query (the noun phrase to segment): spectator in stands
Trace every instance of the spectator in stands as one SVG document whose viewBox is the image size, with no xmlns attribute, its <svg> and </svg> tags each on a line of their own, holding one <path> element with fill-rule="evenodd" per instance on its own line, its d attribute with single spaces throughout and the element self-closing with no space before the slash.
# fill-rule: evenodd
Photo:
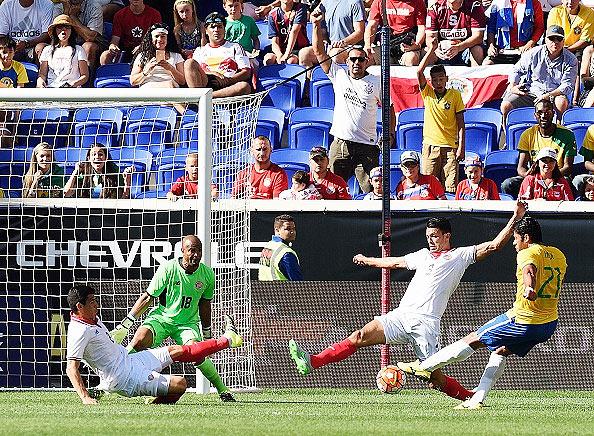
<svg viewBox="0 0 594 436">
<path fill-rule="evenodd" d="M 99 198 L 106 199 L 129 198 L 130 194 L 132 172 L 134 171 L 134 167 L 130 166 L 124 169 L 123 173 L 120 174 L 119 169 L 115 162 L 111 159 L 107 147 L 101 144 L 94 144 L 87 153 L 85 161 L 77 163 L 73 172 L 66 184 L 64 188 L 64 197 L 70 197 L 74 195 L 79 198 Z"/>
<path fill-rule="evenodd" d="M 417 79 L 425 107 L 424 114 L 422 154 L 423 158 L 423 173 L 436 176 L 445 187 L 446 192 L 455 193 L 457 187 L 459 174 L 458 162 L 465 159 L 465 132 L 464 115 L 465 107 L 460 92 L 454 89 L 447 89 L 448 76 L 443 65 L 436 65 L 430 68 L 431 85 L 428 84 L 424 74 L 424 70 L 436 49 L 434 44 L 423 58 L 417 69 Z"/>
<path fill-rule="evenodd" d="M 298 170 L 292 175 L 292 184 L 291 188 L 281 192 L 278 199 L 291 200 L 319 200 L 323 198 L 316 188 L 310 181 L 309 175 L 306 171 Z"/>
<path fill-rule="evenodd" d="M 382 167 L 377 167 L 372 169 L 370 173 L 370 180 L 373 189 L 362 197 L 363 200 L 383 200 L 383 186 Z M 395 199 L 395 197 L 390 193 L 390 199 Z"/>
<path fill-rule="evenodd" d="M 188 153 L 185 160 L 185 175 L 178 178 L 172 185 L 169 192 L 167 194 L 167 198 L 171 201 L 176 201 L 180 198 L 198 198 L 198 153 Z M 218 198 L 218 189 L 215 184 L 211 184 L 211 197 L 213 200 Z"/>
<path fill-rule="evenodd" d="M 250 152 L 254 160 L 254 163 L 240 171 L 234 183 L 232 191 L 232 197 L 239 198 L 266 199 L 277 198 L 281 192 L 288 188 L 288 179 L 284 170 L 277 165 L 271 162 L 270 157 L 272 149 L 271 144 L 268 138 L 264 136 L 258 136 L 251 141 Z"/>
<path fill-rule="evenodd" d="M 343 178 L 335 174 L 328 169 L 329 163 L 328 155 L 326 149 L 322 147 L 313 147 L 310 151 L 310 181 L 316 188 L 321 195 L 323 199 L 340 200 L 349 200 L 351 197 L 347 184 Z"/>
<path fill-rule="evenodd" d="M 594 201 L 594 176 L 589 176 L 584 179 L 583 187 L 581 191 L 577 191 L 581 194 L 575 201 Z"/>
<path fill-rule="evenodd" d="M 446 196 L 443 187 L 437 178 L 432 175 L 425 175 L 420 173 L 420 159 L 419 154 L 415 151 L 409 150 L 402 153 L 400 161 L 400 166 L 404 176 L 398 184 L 396 188 L 396 199 L 401 200 L 445 200 Z"/>
<path fill-rule="evenodd" d="M 544 32 L 544 20 L 540 0 L 509 0 L 495 0 L 490 9 L 487 28 L 487 57 L 483 60 L 483 65 L 498 64 L 515 64 L 520 58 L 521 54 L 537 45 Z"/>
<path fill-rule="evenodd" d="M 27 73 L 23 64 L 13 59 L 16 47 L 16 41 L 5 35 L 0 37 L 0 62 L 1 66 L 0 71 L 0 88 L 22 88 L 29 82 Z"/>
<path fill-rule="evenodd" d="M 202 21 L 197 17 L 195 3 L 191 0 L 177 0 L 174 4 L 174 34 L 178 45 L 185 60 L 191 58 L 195 50 L 207 43 L 206 33 Z"/>
<path fill-rule="evenodd" d="M 518 198 L 525 200 L 541 199 L 551 201 L 559 201 L 568 200 L 573 201 L 574 197 L 569 183 L 561 173 L 557 163 L 557 150 L 546 147 L 539 150 L 535 160 L 522 182 L 520 189 Z"/>
<path fill-rule="evenodd" d="M 114 17 L 117 12 L 124 7 L 124 0 L 98 0 L 98 1 L 102 8 L 103 14 L 103 20 L 106 22 L 113 22 Z"/>
<path fill-rule="evenodd" d="M 500 200 L 498 188 L 494 181 L 488 178 L 483 177 L 483 164 L 480 158 L 475 157 L 471 158 L 467 158 L 464 163 L 465 172 L 467 179 L 461 181 L 457 186 L 455 200 Z"/>
<path fill-rule="evenodd" d="M 51 43 L 44 48 L 40 57 L 40 64 L 37 82 L 37 87 L 42 88 L 46 87 L 57 88 L 74 88 L 81 87 L 89 80 L 89 68 L 86 54 L 82 47 L 76 44 L 78 25 L 67 15 L 63 14 L 56 17 L 48 29 L 48 34 L 51 39 Z"/>
<path fill-rule="evenodd" d="M 100 50 L 106 48 L 107 42 L 103 36 L 103 14 L 101 5 L 98 0 L 60 0 L 54 7 L 54 17 L 61 14 L 65 14 L 69 16 L 76 25 L 78 37 L 76 43 L 81 45 L 87 56 L 90 71 L 94 72 L 96 67 Z"/>
<path fill-rule="evenodd" d="M 381 88 L 380 78 L 366 72 L 368 61 L 366 53 L 361 46 L 354 46 L 348 52 L 347 69 L 328 59 L 322 38 L 321 22 L 324 16 L 318 11 L 312 14 L 314 52 L 323 70 L 327 74 L 333 85 L 335 97 L 335 106 L 330 134 L 335 137 L 330 147 L 330 167 L 333 173 L 345 180 L 355 175 L 364 192 L 369 192 L 371 188 L 368 173 L 379 164 L 379 149 L 377 145 L 377 129 L 376 125 L 378 106 L 381 102 Z M 390 133 L 395 131 L 395 117 L 391 106 L 391 120 Z"/>
<path fill-rule="evenodd" d="M 430 58 L 430 62 L 434 61 L 437 55 L 438 62 L 450 65 L 467 65 L 469 60 L 471 65 L 481 65 L 484 59 L 483 39 L 486 26 L 486 19 L 485 12 L 481 3 L 474 0 L 438 0 L 427 9 L 426 45 L 430 47 L 437 45 L 434 55 Z"/>
<path fill-rule="evenodd" d="M 391 30 L 390 65 L 414 66 L 419 64 L 421 57 L 421 50 L 425 40 L 425 35 L 427 11 L 425 0 L 387 0 L 387 8 L 388 24 Z M 374 0 L 371 7 L 365 33 L 365 48 L 371 60 L 377 64 L 380 64 L 380 54 L 379 39 L 376 35 L 379 26 L 383 25 L 381 13 L 381 6 L 382 0 Z M 374 41 L 379 42 L 374 49 Z"/>
<path fill-rule="evenodd" d="M 17 41 L 14 58 L 19 61 L 37 62 L 43 48 L 49 41 L 47 30 L 52 21 L 53 7 L 53 3 L 49 0 L 4 0 L 0 6 L 0 36 L 8 36 Z"/>
<path fill-rule="evenodd" d="M 536 160 L 537 153 L 544 148 L 552 148 L 557 152 L 558 164 L 561 174 L 567 177 L 571 176 L 574 157 L 577 153 L 577 147 L 574 133 L 570 130 L 553 122 L 554 108 L 551 100 L 546 99 L 537 101 L 535 108 L 535 117 L 538 123 L 524 131 L 520 137 L 518 148 L 519 156 L 517 168 L 518 176 L 506 179 L 501 186 L 503 192 L 516 198 L 521 184 L 529 169 Z"/>
<path fill-rule="evenodd" d="M 548 21 L 548 16 L 552 8 L 561 4 L 563 0 L 541 0 L 541 4 L 543 12 L 543 16 L 545 24 L 545 26 Z"/>
<path fill-rule="evenodd" d="M 576 85 L 574 100 L 577 100 L 579 106 L 586 108 L 594 106 L 594 92 L 591 91 L 594 89 L 594 46 L 590 45 L 584 49 L 580 67 L 580 78 L 583 89 Z"/>
<path fill-rule="evenodd" d="M 144 0 L 130 0 L 130 5 L 120 10 L 114 15 L 111 41 L 108 49 L 101 54 L 100 59 L 101 65 L 117 62 L 130 62 L 133 58 L 138 50 L 143 37 L 148 28 L 153 24 L 162 22 L 161 14 L 156 9 L 144 4 Z"/>
<path fill-rule="evenodd" d="M 23 198 L 48 198 L 61 197 L 63 194 L 63 190 L 65 182 L 63 168 L 54 163 L 53 148 L 48 142 L 40 142 L 33 150 L 29 167 L 24 177 L 22 194 Z"/>
<path fill-rule="evenodd" d="M 257 69 L 258 65 L 256 57 L 259 53 L 260 45 L 259 39 L 260 31 L 253 18 L 243 14 L 243 0 L 224 0 L 224 7 L 228 15 L 225 30 L 225 40 L 237 43 L 242 46 L 248 55 L 253 69 Z"/>
<path fill-rule="evenodd" d="M 298 281 L 303 280 L 302 274 L 297 254 L 291 247 L 296 238 L 296 226 L 293 216 L 284 214 L 276 217 L 274 221 L 274 234 L 271 240 L 265 244 L 260 256 L 258 278 L 261 281 Z"/>
<path fill-rule="evenodd" d="M 505 124 L 507 113 L 514 108 L 532 106 L 537 102 L 554 98 L 554 105 L 560 116 L 567 109 L 574 89 L 578 67 L 577 59 L 574 54 L 563 47 L 564 36 L 564 29 L 555 25 L 547 28 L 544 45 L 533 48 L 523 54 L 520 60 L 515 64 L 513 72 L 509 78 L 509 85 L 501 104 L 501 110 Z"/>
<path fill-rule="evenodd" d="M 581 4 L 580 0 L 563 0 L 562 4 L 551 9 L 547 21 L 547 27 L 555 25 L 563 28 L 565 37 L 565 47 L 574 54 L 583 49 L 593 41 L 594 37 L 594 10 Z"/>
<path fill-rule="evenodd" d="M 271 40 L 271 45 L 272 53 L 265 54 L 264 61 L 264 65 L 279 64 L 285 63 L 294 64 L 300 63 L 299 50 L 310 45 L 306 30 L 307 18 L 308 11 L 307 6 L 299 2 L 292 0 L 281 0 L 280 6 L 273 9 L 268 16 L 268 36 Z"/>
<path fill-rule="evenodd" d="M 575 176 L 572 181 L 573 185 L 575 188 L 575 192 L 579 193 L 583 192 L 584 184 L 584 180 L 594 173 L 594 125 L 592 125 L 587 129 L 582 145 L 578 153 L 584 157 L 584 163 L 585 169 L 591 174 L 580 174 Z"/>
<path fill-rule="evenodd" d="M 226 20 L 224 16 L 214 11 L 205 18 L 205 28 L 209 40 L 208 44 L 195 50 L 192 58 L 185 61 L 184 69 L 188 87 L 195 88 L 209 87 L 213 89 L 213 97 L 217 98 L 244 95 L 252 92 L 252 86 L 250 82 L 252 75 L 251 65 L 245 51 L 239 44 L 230 42 L 225 40 L 225 30 Z"/>
</svg>

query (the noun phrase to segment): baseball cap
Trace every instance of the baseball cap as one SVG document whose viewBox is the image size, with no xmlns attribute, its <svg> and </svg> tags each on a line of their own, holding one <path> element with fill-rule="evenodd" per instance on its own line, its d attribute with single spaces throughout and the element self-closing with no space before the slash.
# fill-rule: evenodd
<svg viewBox="0 0 594 436">
<path fill-rule="evenodd" d="M 371 179 L 375 178 L 379 178 L 382 177 L 382 168 L 380 167 L 374 167 L 370 172 L 370 177 Z"/>
<path fill-rule="evenodd" d="M 415 151 L 409 150 L 408 151 L 404 151 L 401 155 L 400 162 L 401 165 L 407 162 L 413 162 L 417 164 L 421 163 L 420 162 L 419 154 Z"/>
<path fill-rule="evenodd" d="M 565 35 L 564 30 L 561 26 L 557 25 L 552 25 L 547 28 L 546 35 L 547 38 L 553 36 L 558 36 L 564 38 L 565 38 Z"/>
<path fill-rule="evenodd" d="M 226 18 L 221 13 L 217 12 L 212 12 L 205 18 L 204 23 L 205 25 L 218 23 L 222 23 L 224 26 L 226 23 Z"/>
<path fill-rule="evenodd" d="M 465 159 L 464 164 L 464 168 L 472 166 L 483 167 L 483 164 L 480 158 L 478 157 L 475 156 Z"/>
<path fill-rule="evenodd" d="M 326 157 L 327 159 L 328 155 L 326 150 L 324 147 L 316 146 L 318 147 L 313 147 L 310 151 L 310 159 L 312 159 L 316 157 Z"/>
<path fill-rule="evenodd" d="M 537 161 L 543 158 L 547 157 L 552 159 L 557 160 L 557 153 L 555 149 L 547 147 L 546 147 L 539 150 L 536 156 Z"/>
</svg>

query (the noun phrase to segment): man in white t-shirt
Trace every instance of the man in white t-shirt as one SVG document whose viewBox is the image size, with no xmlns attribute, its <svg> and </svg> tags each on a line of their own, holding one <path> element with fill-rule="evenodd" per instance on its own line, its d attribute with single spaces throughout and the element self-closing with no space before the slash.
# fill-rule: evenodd
<svg viewBox="0 0 594 436">
<path fill-rule="evenodd" d="M 440 321 L 451 295 L 457 287 L 468 266 L 487 257 L 504 246 L 513 234 L 513 226 L 516 220 L 522 218 L 526 210 L 525 202 L 517 202 L 512 218 L 493 240 L 475 246 L 451 248 L 451 226 L 446 218 L 432 218 L 428 221 L 425 233 L 429 248 L 425 248 L 401 257 L 372 258 L 358 254 L 352 259 L 355 264 L 383 268 L 415 270 L 415 274 L 397 308 L 384 315 L 379 316 L 341 342 L 333 344 L 318 354 L 311 355 L 300 348 L 292 338 L 289 344 L 291 358 L 295 361 L 299 373 L 305 375 L 325 365 L 343 360 L 355 353 L 360 348 L 383 344 L 411 344 L 418 359 L 422 361 L 437 351 L 440 328 Z M 431 386 L 454 398 L 465 400 L 471 396 L 473 392 L 467 390 L 457 380 L 434 370 L 429 381 Z"/>
<path fill-rule="evenodd" d="M 330 60 L 323 43 L 321 23 L 324 16 L 320 10 L 311 14 L 313 25 L 313 50 L 323 71 L 327 74 L 333 85 L 335 97 L 335 105 L 332 126 L 330 132 L 335 138 L 329 148 L 330 170 L 347 181 L 355 174 L 359 184 L 364 192 L 370 192 L 369 172 L 379 165 L 379 148 L 377 144 L 377 115 L 378 107 L 381 103 L 381 86 L 380 77 L 368 74 L 366 70 L 369 62 L 364 47 L 353 46 L 348 52 L 347 63 L 348 70 Z M 390 132 L 395 132 L 395 118 L 392 105 L 390 106 L 391 114 Z M 331 45 L 333 48 L 344 45 L 340 43 Z"/>
<path fill-rule="evenodd" d="M 17 41 L 14 59 L 19 61 L 36 62 L 40 55 L 45 45 L 51 41 L 46 30 L 52 22 L 53 14 L 53 3 L 49 0 L 4 0 L 0 7 L 0 35 L 4 35 L 9 36 Z"/>
<path fill-rule="evenodd" d="M 213 12 L 204 19 L 204 25 L 209 41 L 205 46 L 196 48 L 192 58 L 185 60 L 184 70 L 188 87 L 193 88 L 200 88 L 207 87 L 213 89 L 213 98 L 221 98 L 249 94 L 253 90 L 250 81 L 252 77 L 251 65 L 249 59 L 244 50 L 239 44 L 231 42 L 225 40 L 225 32 L 226 18 L 218 12 Z"/>
<path fill-rule="evenodd" d="M 71 288 L 68 295 L 68 303 L 71 310 L 71 319 L 67 336 L 67 364 L 66 373 L 83 404 L 97 404 L 96 399 L 92 397 L 85 385 L 80 373 L 80 362 L 82 361 L 99 375 L 100 381 L 97 391 L 103 390 L 116 393 L 128 397 L 149 395 L 156 397 L 152 403 L 175 403 L 187 389 L 187 383 L 184 377 L 171 375 L 164 375 L 160 372 L 174 362 L 201 362 L 209 355 L 224 349 L 243 345 L 243 340 L 237 333 L 233 320 L 227 316 L 225 333 L 217 339 L 211 339 L 189 345 L 177 345 L 146 350 L 130 355 L 125 347 L 114 342 L 102 321 L 97 317 L 98 305 L 92 288 L 82 285 Z"/>
</svg>

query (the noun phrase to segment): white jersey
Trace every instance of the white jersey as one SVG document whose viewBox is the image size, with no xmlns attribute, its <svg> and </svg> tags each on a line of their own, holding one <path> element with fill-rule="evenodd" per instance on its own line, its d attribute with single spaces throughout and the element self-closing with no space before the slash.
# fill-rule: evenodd
<svg viewBox="0 0 594 436">
<path fill-rule="evenodd" d="M 416 270 L 415 274 L 409 284 L 405 293 L 400 302 L 398 310 L 405 312 L 426 316 L 439 320 L 443 315 L 450 297 L 459 284 L 462 277 L 469 265 L 473 264 L 476 259 L 476 246 L 458 247 L 435 256 L 427 248 L 405 255 L 404 259 L 409 270 Z"/>
<path fill-rule="evenodd" d="M 102 388 L 110 391 L 115 390 L 127 381 L 131 373 L 132 361 L 126 349 L 122 346 L 113 342 L 105 325 L 98 318 L 96 324 L 72 315 L 67 334 L 67 359 L 82 361 L 99 375 Z"/>
<path fill-rule="evenodd" d="M 335 138 L 367 144 L 375 144 L 377 140 L 377 132 L 376 127 L 378 106 L 381 100 L 381 84 L 380 77 L 368 74 L 360 79 L 355 79 L 350 76 L 347 70 L 332 61 L 328 75 L 333 85 L 335 96 L 335 103 L 332 126 L 330 132 Z"/>
<path fill-rule="evenodd" d="M 231 77 L 236 74 L 239 70 L 251 68 L 251 64 L 247 55 L 243 47 L 234 42 L 226 41 L 223 45 L 214 47 L 209 44 L 196 48 L 193 55 L 193 59 L 200 64 L 205 72 L 217 72 L 226 77 Z"/>
<path fill-rule="evenodd" d="M 17 41 L 28 41 L 39 37 L 46 32 L 49 26 L 52 22 L 53 8 L 53 3 L 49 0 L 35 0 L 30 7 L 24 7 L 20 5 L 19 0 L 4 0 L 0 7 L 0 34 L 9 36 Z"/>
</svg>

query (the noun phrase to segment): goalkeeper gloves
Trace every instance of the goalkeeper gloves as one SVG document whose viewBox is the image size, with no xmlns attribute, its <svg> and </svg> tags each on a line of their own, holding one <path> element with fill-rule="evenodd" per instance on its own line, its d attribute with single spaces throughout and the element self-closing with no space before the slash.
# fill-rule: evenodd
<svg viewBox="0 0 594 436">
<path fill-rule="evenodd" d="M 134 316 L 129 314 L 109 333 L 112 338 L 117 344 L 121 344 L 128 333 L 130 328 L 136 320 Z"/>
<path fill-rule="evenodd" d="M 212 334 L 211 327 L 209 326 L 207 327 L 202 327 L 203 340 L 207 340 L 212 338 Z"/>
</svg>

